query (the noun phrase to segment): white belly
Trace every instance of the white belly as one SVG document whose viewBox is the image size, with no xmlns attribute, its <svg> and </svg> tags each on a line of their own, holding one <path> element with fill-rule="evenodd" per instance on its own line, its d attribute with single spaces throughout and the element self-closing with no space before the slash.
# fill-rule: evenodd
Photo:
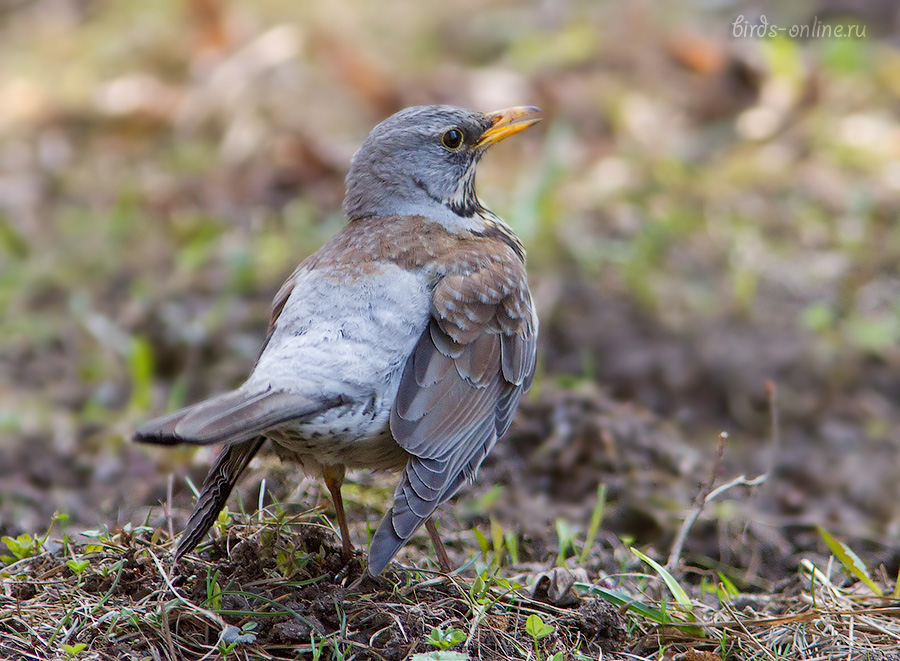
<svg viewBox="0 0 900 661">
<path fill-rule="evenodd" d="M 311 463 L 386 468 L 396 464 L 404 454 L 389 435 L 388 420 L 406 361 L 427 324 L 430 311 L 430 294 L 424 274 L 413 274 L 392 264 L 384 265 L 380 272 L 359 274 L 358 278 L 348 279 L 348 274 L 318 270 L 300 274 L 265 349 L 245 386 L 253 389 L 268 388 L 298 392 L 316 398 L 340 398 L 347 403 L 324 411 L 320 415 L 290 424 L 267 435 L 297 460 L 307 456 Z"/>
</svg>

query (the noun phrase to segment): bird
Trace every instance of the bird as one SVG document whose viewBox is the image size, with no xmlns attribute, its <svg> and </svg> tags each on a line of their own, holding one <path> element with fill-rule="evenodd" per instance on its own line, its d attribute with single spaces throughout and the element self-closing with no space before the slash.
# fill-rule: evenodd
<svg viewBox="0 0 900 661">
<path fill-rule="evenodd" d="M 306 474 L 322 478 L 331 495 L 339 527 L 345 564 L 355 556 L 340 490 L 347 469 L 401 472 L 392 503 L 369 543 L 368 572 L 378 576 L 424 522 L 442 570 L 452 570 L 433 518 L 438 508 L 474 477 L 487 454 L 508 430 L 521 399 L 534 379 L 538 322 L 527 278 L 525 248 L 510 226 L 481 202 L 475 191 L 475 169 L 489 147 L 540 122 L 538 107 L 518 106 L 487 113 L 445 105 L 409 106 L 376 125 L 351 160 L 343 206 L 347 224 L 322 247 L 300 264 L 275 295 L 265 340 L 251 373 L 241 387 L 147 422 L 134 433 L 135 441 L 154 444 L 221 445 L 176 548 L 175 562 L 196 546 L 212 526 L 243 471 L 267 440 L 281 460 L 296 463 Z"/>
</svg>

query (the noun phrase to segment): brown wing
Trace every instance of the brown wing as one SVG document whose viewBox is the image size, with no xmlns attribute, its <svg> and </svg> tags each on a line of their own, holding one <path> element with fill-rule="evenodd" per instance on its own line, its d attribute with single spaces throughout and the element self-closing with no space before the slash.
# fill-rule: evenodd
<svg viewBox="0 0 900 661">
<path fill-rule="evenodd" d="M 422 523 L 432 515 L 438 506 L 453 496 L 467 478 L 471 480 L 493 445 L 508 429 L 521 396 L 531 384 L 535 363 L 537 324 L 522 262 L 513 256 L 505 262 L 488 264 L 472 273 L 448 275 L 435 287 L 431 321 L 408 359 L 391 416 L 391 431 L 398 444 L 412 455 L 396 490 L 394 504 L 377 529 L 369 551 L 369 570 L 377 575 Z"/>
</svg>

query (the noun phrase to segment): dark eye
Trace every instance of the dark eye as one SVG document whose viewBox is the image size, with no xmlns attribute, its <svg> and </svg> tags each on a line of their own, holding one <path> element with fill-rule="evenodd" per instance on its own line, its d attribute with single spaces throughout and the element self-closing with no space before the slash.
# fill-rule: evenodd
<svg viewBox="0 0 900 661">
<path fill-rule="evenodd" d="M 464 138 L 462 131 L 456 128 L 452 128 L 444 133 L 442 137 L 442 143 L 444 147 L 452 151 L 457 150 L 462 145 Z"/>
</svg>

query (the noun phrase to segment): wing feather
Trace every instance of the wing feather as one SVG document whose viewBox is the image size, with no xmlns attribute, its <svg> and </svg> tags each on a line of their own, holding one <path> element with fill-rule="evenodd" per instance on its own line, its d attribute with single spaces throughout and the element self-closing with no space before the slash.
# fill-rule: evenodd
<svg viewBox="0 0 900 661">
<path fill-rule="evenodd" d="M 465 274 L 446 276 L 435 288 L 432 305 L 432 317 L 405 366 L 394 407 L 391 412 L 390 429 L 397 443 L 411 455 L 396 491 L 393 504 L 376 531 L 369 551 L 369 571 L 377 575 L 397 552 L 442 503 L 451 498 L 466 481 L 472 479 L 493 445 L 508 429 L 523 392 L 531 385 L 535 363 L 537 324 L 521 261 L 514 257 L 511 261 Z"/>
</svg>

